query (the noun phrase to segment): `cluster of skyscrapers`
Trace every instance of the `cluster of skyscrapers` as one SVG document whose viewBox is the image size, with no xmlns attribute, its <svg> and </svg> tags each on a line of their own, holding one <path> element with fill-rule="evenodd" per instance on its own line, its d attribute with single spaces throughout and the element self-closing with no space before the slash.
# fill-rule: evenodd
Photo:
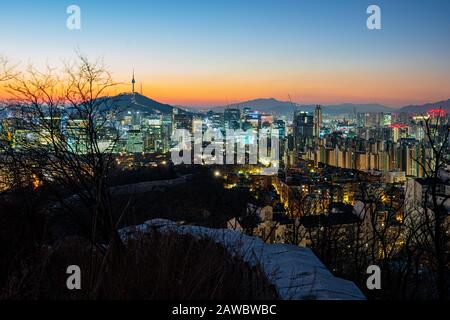
<svg viewBox="0 0 450 320">
<path fill-rule="evenodd" d="M 355 113 L 346 117 L 340 116 L 327 116 L 325 122 L 321 107 L 317 106 L 314 115 L 306 112 L 295 112 L 292 128 L 292 137 L 285 156 L 287 165 L 294 166 L 301 160 L 313 160 L 317 166 L 320 163 L 342 168 L 384 173 L 390 173 L 391 177 L 403 177 L 407 176 L 422 177 L 427 163 L 434 160 L 428 135 L 425 132 L 425 121 L 436 116 L 434 112 L 424 115 L 409 115 L 405 113 L 394 114 L 388 113 Z M 430 121 L 429 132 L 438 139 L 446 128 L 449 118 L 440 114 L 438 121 Z"/>
<path fill-rule="evenodd" d="M 105 150 L 109 148 L 116 153 L 148 153 L 167 154 L 173 146 L 172 135 L 175 129 L 184 129 L 192 133 L 200 128 L 204 132 L 209 129 L 221 131 L 225 135 L 226 130 L 245 132 L 249 130 L 277 130 L 280 143 L 280 165 L 287 167 L 293 167 L 303 160 L 313 160 L 316 166 L 320 163 L 336 167 L 364 171 L 379 172 L 386 175 L 389 180 L 404 180 L 407 176 L 422 177 L 427 163 L 434 159 L 429 143 L 429 137 L 424 130 L 424 124 L 427 119 L 438 116 L 440 121 L 429 128 L 433 136 L 438 138 L 449 122 L 449 117 L 442 114 L 433 112 L 423 115 L 411 115 L 404 113 L 355 113 L 344 115 L 334 115 L 324 114 L 322 106 L 317 106 L 313 112 L 295 111 L 294 115 L 280 115 L 257 111 L 252 108 L 228 108 L 221 112 L 211 111 L 204 113 L 196 113 L 173 107 L 163 110 L 139 104 L 136 92 L 123 95 L 126 99 L 116 113 L 109 116 L 98 131 L 98 141 L 100 148 Z M 17 148 L 32 137 L 33 133 L 23 116 L 12 109 L 4 112 L 0 120 L 0 127 L 3 135 Z M 86 119 L 62 118 L 53 117 L 50 121 L 57 122 L 53 125 L 62 129 L 76 147 L 77 152 L 83 153 L 87 151 L 82 142 L 85 138 Z M 34 143 L 46 144 L 48 141 L 44 126 L 35 138 Z"/>
</svg>

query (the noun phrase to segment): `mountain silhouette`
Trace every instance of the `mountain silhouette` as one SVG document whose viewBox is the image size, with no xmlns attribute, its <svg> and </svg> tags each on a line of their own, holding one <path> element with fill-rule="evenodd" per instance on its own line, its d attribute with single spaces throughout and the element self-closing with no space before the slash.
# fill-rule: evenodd
<svg viewBox="0 0 450 320">
<path fill-rule="evenodd" d="M 214 110 L 223 110 L 227 108 L 236 108 L 241 109 L 248 108 L 262 112 L 274 113 L 276 114 L 283 115 L 292 114 L 295 110 L 314 112 L 316 105 L 303 105 L 286 101 L 282 101 L 272 98 L 263 98 L 261 99 L 256 99 L 214 108 Z M 359 104 L 345 103 L 347 104 L 327 105 L 322 106 L 323 112 L 327 114 L 346 114 L 353 113 L 355 109 L 358 112 L 394 112 L 397 110 L 380 104 Z"/>
<path fill-rule="evenodd" d="M 116 96 L 102 98 L 101 104 L 102 108 L 108 109 L 113 107 L 115 112 L 120 113 L 129 112 L 127 111 L 139 112 L 151 114 L 172 114 L 174 109 L 178 109 L 180 113 L 185 113 L 186 111 L 182 109 L 172 106 L 168 104 L 161 103 L 138 93 L 123 93 Z"/>
<path fill-rule="evenodd" d="M 420 105 L 412 105 L 406 106 L 400 109 L 401 112 L 404 112 L 416 114 L 422 114 L 427 112 L 428 110 L 433 109 L 442 109 L 446 111 L 448 113 L 450 113 L 450 99 L 446 100 L 440 102 L 428 103 Z"/>
</svg>

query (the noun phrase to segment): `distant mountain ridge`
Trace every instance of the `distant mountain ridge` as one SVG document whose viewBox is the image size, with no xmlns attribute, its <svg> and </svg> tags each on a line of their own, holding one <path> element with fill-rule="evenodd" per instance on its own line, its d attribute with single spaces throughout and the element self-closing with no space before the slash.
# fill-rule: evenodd
<svg viewBox="0 0 450 320">
<path fill-rule="evenodd" d="M 103 98 L 105 107 L 109 104 L 114 104 L 120 113 L 132 110 L 149 113 L 172 114 L 175 108 L 181 113 L 198 113 L 200 108 L 179 106 L 174 106 L 162 103 L 137 93 L 124 93 L 116 96 Z M 404 112 L 414 114 L 420 114 L 425 113 L 431 109 L 443 109 L 450 114 L 450 99 L 438 102 L 428 103 L 421 105 L 411 105 L 400 108 L 394 108 L 380 104 L 374 103 L 359 104 L 347 103 L 332 105 L 322 105 L 323 113 L 332 115 L 347 114 L 351 114 L 354 112 L 388 112 L 397 113 Z M 278 114 L 279 115 L 288 115 L 298 110 L 310 112 L 314 112 L 316 105 L 303 105 L 286 101 L 281 101 L 274 98 L 261 98 L 223 106 L 218 106 L 207 109 L 222 112 L 228 108 L 234 108 L 241 109 L 248 108 L 261 112 Z"/>
<path fill-rule="evenodd" d="M 291 114 L 297 110 L 312 112 L 316 109 L 316 105 L 303 105 L 286 101 L 282 101 L 272 98 L 265 98 L 261 99 L 256 99 L 233 104 L 226 106 L 222 106 L 211 108 L 213 110 L 222 111 L 228 108 L 236 108 L 240 109 L 249 108 L 262 112 L 275 113 L 281 115 Z M 327 114 L 344 114 L 353 113 L 356 108 L 356 112 L 394 112 L 396 109 L 379 104 L 357 104 L 345 103 L 347 104 L 331 105 L 326 105 L 322 106 L 323 112 Z"/>
<path fill-rule="evenodd" d="M 446 100 L 444 100 L 439 102 L 429 103 L 421 105 L 412 105 L 406 106 L 400 109 L 401 112 L 414 113 L 421 114 L 419 113 L 424 113 L 431 109 L 442 109 L 446 111 L 448 113 L 450 113 L 450 99 Z"/>
<path fill-rule="evenodd" d="M 443 109 L 450 113 L 450 99 L 448 100 L 420 105 L 411 105 L 399 108 L 395 108 L 376 103 L 357 104 L 355 103 L 347 103 L 332 105 L 322 105 L 323 113 L 335 115 L 344 114 L 352 114 L 354 111 L 359 112 L 376 112 L 397 113 L 404 112 L 413 114 L 414 113 L 422 114 L 431 109 Z M 211 110 L 222 111 L 228 108 L 236 108 L 240 109 L 249 108 L 262 112 L 274 113 L 276 114 L 283 115 L 292 114 L 294 111 L 299 110 L 313 112 L 316 106 L 317 105 L 303 105 L 286 101 L 282 101 L 272 98 L 261 98 L 232 104 L 225 106 L 212 107 Z"/>
</svg>

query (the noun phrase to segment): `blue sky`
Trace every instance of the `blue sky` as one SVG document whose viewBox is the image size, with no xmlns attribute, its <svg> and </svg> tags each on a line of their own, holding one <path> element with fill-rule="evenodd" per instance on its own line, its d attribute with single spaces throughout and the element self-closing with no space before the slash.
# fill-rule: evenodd
<svg viewBox="0 0 450 320">
<path fill-rule="evenodd" d="M 450 98 L 450 0 L 414 1 L 392 0 L 388 1 L 342 0 L 291 0 L 165 1 L 108 1 L 104 0 L 88 1 L 29 1 L 17 0 L 3 3 L 0 13 L 0 53 L 18 61 L 58 64 L 60 60 L 73 57 L 76 47 L 91 57 L 103 56 L 117 78 L 126 82 L 133 67 L 137 69 L 137 76 L 151 96 L 167 102 L 206 105 L 265 96 L 284 99 L 289 92 L 296 101 L 308 103 L 352 102 L 377 102 L 393 105 L 398 105 Z M 366 8 L 371 4 L 379 5 L 382 13 L 382 30 L 371 31 L 366 28 Z M 67 5 L 76 4 L 81 8 L 82 30 L 70 31 L 65 27 Z"/>
</svg>

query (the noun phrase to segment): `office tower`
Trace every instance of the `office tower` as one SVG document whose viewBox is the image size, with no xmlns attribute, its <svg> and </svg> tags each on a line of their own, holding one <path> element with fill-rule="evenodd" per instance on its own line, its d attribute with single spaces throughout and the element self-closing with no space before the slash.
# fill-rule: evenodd
<svg viewBox="0 0 450 320">
<path fill-rule="evenodd" d="M 382 125 L 383 121 L 383 113 L 376 113 L 374 114 L 375 120 L 374 119 L 375 123 L 375 126 L 378 127 Z"/>
<path fill-rule="evenodd" d="M 281 120 L 282 119 L 278 119 L 274 122 L 273 126 L 275 130 L 276 128 L 278 131 L 279 137 L 280 139 L 284 139 L 286 136 L 286 125 L 285 121 Z"/>
<path fill-rule="evenodd" d="M 229 129 L 236 130 L 240 128 L 241 118 L 241 113 L 239 109 L 233 109 L 229 108 L 231 109 L 226 109 L 224 113 L 224 117 L 225 129 Z"/>
<path fill-rule="evenodd" d="M 163 128 L 162 117 L 159 115 L 153 115 L 155 116 L 150 116 L 145 119 L 142 126 L 144 144 L 143 148 L 145 152 L 153 153 L 158 152 L 162 152 L 163 146 Z"/>
<path fill-rule="evenodd" d="M 163 116 L 162 114 L 162 152 L 165 153 L 169 151 L 171 146 L 170 147 L 171 136 L 173 132 L 173 119 L 172 115 L 168 114 L 164 114 Z"/>
<path fill-rule="evenodd" d="M 294 130 L 295 136 L 301 136 L 306 138 L 314 136 L 313 135 L 313 134 L 314 117 L 307 112 L 299 111 L 301 112 L 296 112 L 294 118 Z"/>
<path fill-rule="evenodd" d="M 378 119 L 379 119 L 379 115 L 376 113 L 366 113 L 365 116 L 365 127 L 368 128 L 376 127 L 378 124 L 377 118 Z"/>
<path fill-rule="evenodd" d="M 382 126 L 388 126 L 392 125 L 392 117 L 391 113 L 383 113 L 382 124 Z"/>
<path fill-rule="evenodd" d="M 193 133 L 193 116 L 188 114 L 178 113 L 179 114 L 174 114 L 174 128 L 177 129 L 183 129 L 187 130 L 191 133 Z"/>
<path fill-rule="evenodd" d="M 257 111 L 246 111 L 246 115 L 245 113 L 244 118 L 245 125 L 247 129 L 251 128 L 258 129 L 261 125 L 262 123 L 261 118 L 261 114 Z"/>
<path fill-rule="evenodd" d="M 199 132 L 204 133 L 207 129 L 206 124 L 203 120 L 203 118 L 198 116 L 194 116 L 192 122 L 193 132 Z"/>
<path fill-rule="evenodd" d="M 294 117 L 293 128 L 294 142 L 297 155 L 302 152 L 306 151 L 307 140 L 313 137 L 313 127 L 314 121 L 313 116 L 305 112 L 301 111 L 299 112 L 295 112 Z"/>
<path fill-rule="evenodd" d="M 224 126 L 224 117 L 223 113 L 213 112 L 215 111 L 209 111 L 207 114 L 207 121 L 210 126 L 211 127 L 215 129 L 222 129 Z"/>
<path fill-rule="evenodd" d="M 360 128 L 364 128 L 365 126 L 365 113 L 358 112 L 356 116 L 357 127 Z"/>
<path fill-rule="evenodd" d="M 126 141 L 126 151 L 129 153 L 142 153 L 144 150 L 143 136 L 142 133 L 140 126 L 135 125 L 127 132 Z"/>
<path fill-rule="evenodd" d="M 68 138 L 68 142 L 70 146 L 75 153 L 83 154 L 87 152 L 88 144 L 88 139 L 87 128 L 88 124 L 86 119 L 69 119 L 66 124 L 66 134 Z"/>
</svg>

